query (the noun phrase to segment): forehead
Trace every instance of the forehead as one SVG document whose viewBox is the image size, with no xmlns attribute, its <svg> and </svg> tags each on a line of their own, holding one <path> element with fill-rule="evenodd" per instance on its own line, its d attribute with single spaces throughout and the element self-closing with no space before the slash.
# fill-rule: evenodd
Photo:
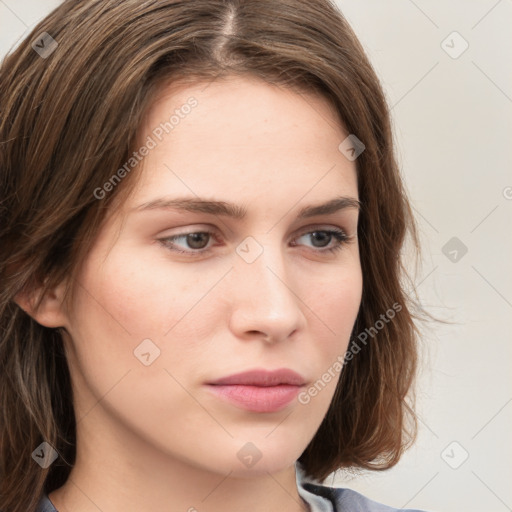
<svg viewBox="0 0 512 512">
<path fill-rule="evenodd" d="M 293 138 L 301 137 L 300 142 L 307 149 L 314 149 L 327 134 L 335 137 L 336 141 L 341 137 L 345 138 L 348 134 L 330 100 L 313 92 L 298 91 L 290 88 L 268 83 L 257 77 L 249 76 L 230 76 L 208 82 L 186 83 L 179 81 L 161 86 L 146 114 L 142 133 L 165 130 L 163 145 L 184 141 L 193 129 L 197 144 L 203 146 L 224 143 L 233 147 L 262 143 L 276 147 L 280 145 L 296 147 L 298 143 Z"/>
<path fill-rule="evenodd" d="M 227 79 L 190 84 L 176 83 L 162 88 L 148 111 L 141 132 L 140 141 L 154 140 L 154 146 L 143 159 L 140 179 L 130 205 L 154 200 L 156 195 L 173 194 L 178 196 L 235 197 L 252 201 L 264 195 L 297 201 L 307 193 L 314 203 L 320 198 L 348 193 L 357 196 L 357 181 L 355 163 L 348 160 L 338 148 L 347 133 L 329 100 L 311 93 L 302 93 L 267 83 L 257 78 L 231 77 Z"/>
</svg>

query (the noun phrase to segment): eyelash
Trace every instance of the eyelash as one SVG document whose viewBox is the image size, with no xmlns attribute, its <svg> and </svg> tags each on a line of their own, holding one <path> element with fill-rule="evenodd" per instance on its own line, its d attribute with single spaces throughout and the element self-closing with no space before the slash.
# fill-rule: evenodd
<svg viewBox="0 0 512 512">
<path fill-rule="evenodd" d="M 189 235 L 198 234 L 206 234 L 215 239 L 215 232 L 206 230 L 181 233 L 168 237 L 158 239 L 159 242 L 166 248 L 173 252 L 181 254 L 185 254 L 191 257 L 207 254 L 212 248 L 193 250 L 185 250 L 177 249 L 173 242 L 177 239 L 185 237 Z M 348 235 L 341 229 L 332 228 L 327 230 L 315 229 L 301 233 L 297 238 L 301 238 L 302 236 L 314 233 L 326 233 L 334 237 L 337 243 L 334 247 L 313 251 L 321 254 L 324 253 L 334 254 L 342 249 L 344 245 L 351 241 L 353 237 Z M 171 244 L 174 247 L 170 247 Z"/>
</svg>

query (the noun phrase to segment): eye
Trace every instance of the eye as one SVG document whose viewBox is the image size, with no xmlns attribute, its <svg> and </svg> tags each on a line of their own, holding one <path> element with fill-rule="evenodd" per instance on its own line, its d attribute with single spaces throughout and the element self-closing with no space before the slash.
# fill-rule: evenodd
<svg viewBox="0 0 512 512">
<path fill-rule="evenodd" d="M 215 233 L 211 231 L 198 231 L 196 232 L 184 233 L 160 239 L 159 240 L 163 245 L 172 251 L 182 254 L 204 253 L 210 249 L 204 250 L 205 247 L 209 238 L 214 237 Z M 176 247 L 176 242 L 183 239 L 187 245 L 188 244 L 191 250 L 182 250 Z"/>
<path fill-rule="evenodd" d="M 352 237 L 348 236 L 343 230 L 336 228 L 337 229 L 322 230 L 320 229 L 306 232 L 298 237 L 299 238 L 306 237 L 304 236 L 310 237 L 314 244 L 319 243 L 322 250 L 316 252 L 327 252 L 332 253 L 341 250 L 346 243 L 349 242 Z M 329 246 L 329 243 L 334 241 L 334 245 Z M 318 245 L 314 245 L 314 247 L 318 247 Z M 291 245 L 298 245 L 294 243 Z"/>
<path fill-rule="evenodd" d="M 203 255 L 211 251 L 211 247 L 207 242 L 213 238 L 216 239 L 216 232 L 205 230 L 179 234 L 159 239 L 158 240 L 163 246 L 174 253 L 185 254 L 191 257 Z M 353 236 L 348 236 L 343 230 L 336 228 L 332 229 L 317 229 L 306 231 L 294 239 L 291 245 L 294 246 L 300 245 L 294 241 L 305 237 L 309 237 L 313 244 L 314 252 L 321 253 L 333 253 L 342 249 L 344 245 L 353 239 Z M 181 249 L 178 243 L 180 241 L 188 246 L 187 250 Z"/>
</svg>

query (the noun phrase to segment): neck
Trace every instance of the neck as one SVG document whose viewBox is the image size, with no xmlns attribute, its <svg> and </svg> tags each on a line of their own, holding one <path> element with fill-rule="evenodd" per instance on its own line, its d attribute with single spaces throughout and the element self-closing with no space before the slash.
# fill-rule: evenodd
<svg viewBox="0 0 512 512">
<path fill-rule="evenodd" d="M 150 445 L 132 432 L 124 432 L 120 435 L 119 427 L 103 430 L 99 436 L 96 429 L 86 428 L 95 424 L 98 418 L 88 418 L 77 425 L 77 448 L 76 461 L 65 484 L 48 495 L 58 512 L 111 512 L 115 511 L 134 512 L 144 510 L 155 512 L 179 511 L 188 512 L 232 512 L 249 509 L 253 512 L 307 512 L 310 508 L 298 494 L 294 463 L 274 473 L 255 467 L 241 474 L 230 471 L 223 473 L 215 472 L 172 456 L 157 447 Z M 90 415 L 99 414 L 101 407 L 97 407 Z"/>
</svg>

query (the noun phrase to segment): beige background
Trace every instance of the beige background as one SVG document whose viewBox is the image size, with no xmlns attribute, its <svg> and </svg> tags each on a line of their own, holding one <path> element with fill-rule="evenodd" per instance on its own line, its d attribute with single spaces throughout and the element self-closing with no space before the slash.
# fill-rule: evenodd
<svg viewBox="0 0 512 512">
<path fill-rule="evenodd" d="M 432 511 L 499 512 L 512 510 L 512 395 L 511 374 L 512 280 L 510 270 L 512 250 L 512 63 L 512 0 L 431 0 L 350 0 L 337 2 L 362 42 L 383 83 L 392 111 L 399 158 L 418 218 L 425 250 L 423 266 L 416 280 L 423 304 L 433 313 L 452 322 L 450 326 L 438 325 L 427 326 L 424 338 L 423 370 L 419 382 L 418 402 L 421 421 L 418 442 L 394 469 L 381 473 L 366 473 L 354 479 L 339 474 L 326 482 L 352 488 L 386 504 Z M 57 4 L 58 0 L 0 0 L 0 56 L 4 54 Z"/>
</svg>

